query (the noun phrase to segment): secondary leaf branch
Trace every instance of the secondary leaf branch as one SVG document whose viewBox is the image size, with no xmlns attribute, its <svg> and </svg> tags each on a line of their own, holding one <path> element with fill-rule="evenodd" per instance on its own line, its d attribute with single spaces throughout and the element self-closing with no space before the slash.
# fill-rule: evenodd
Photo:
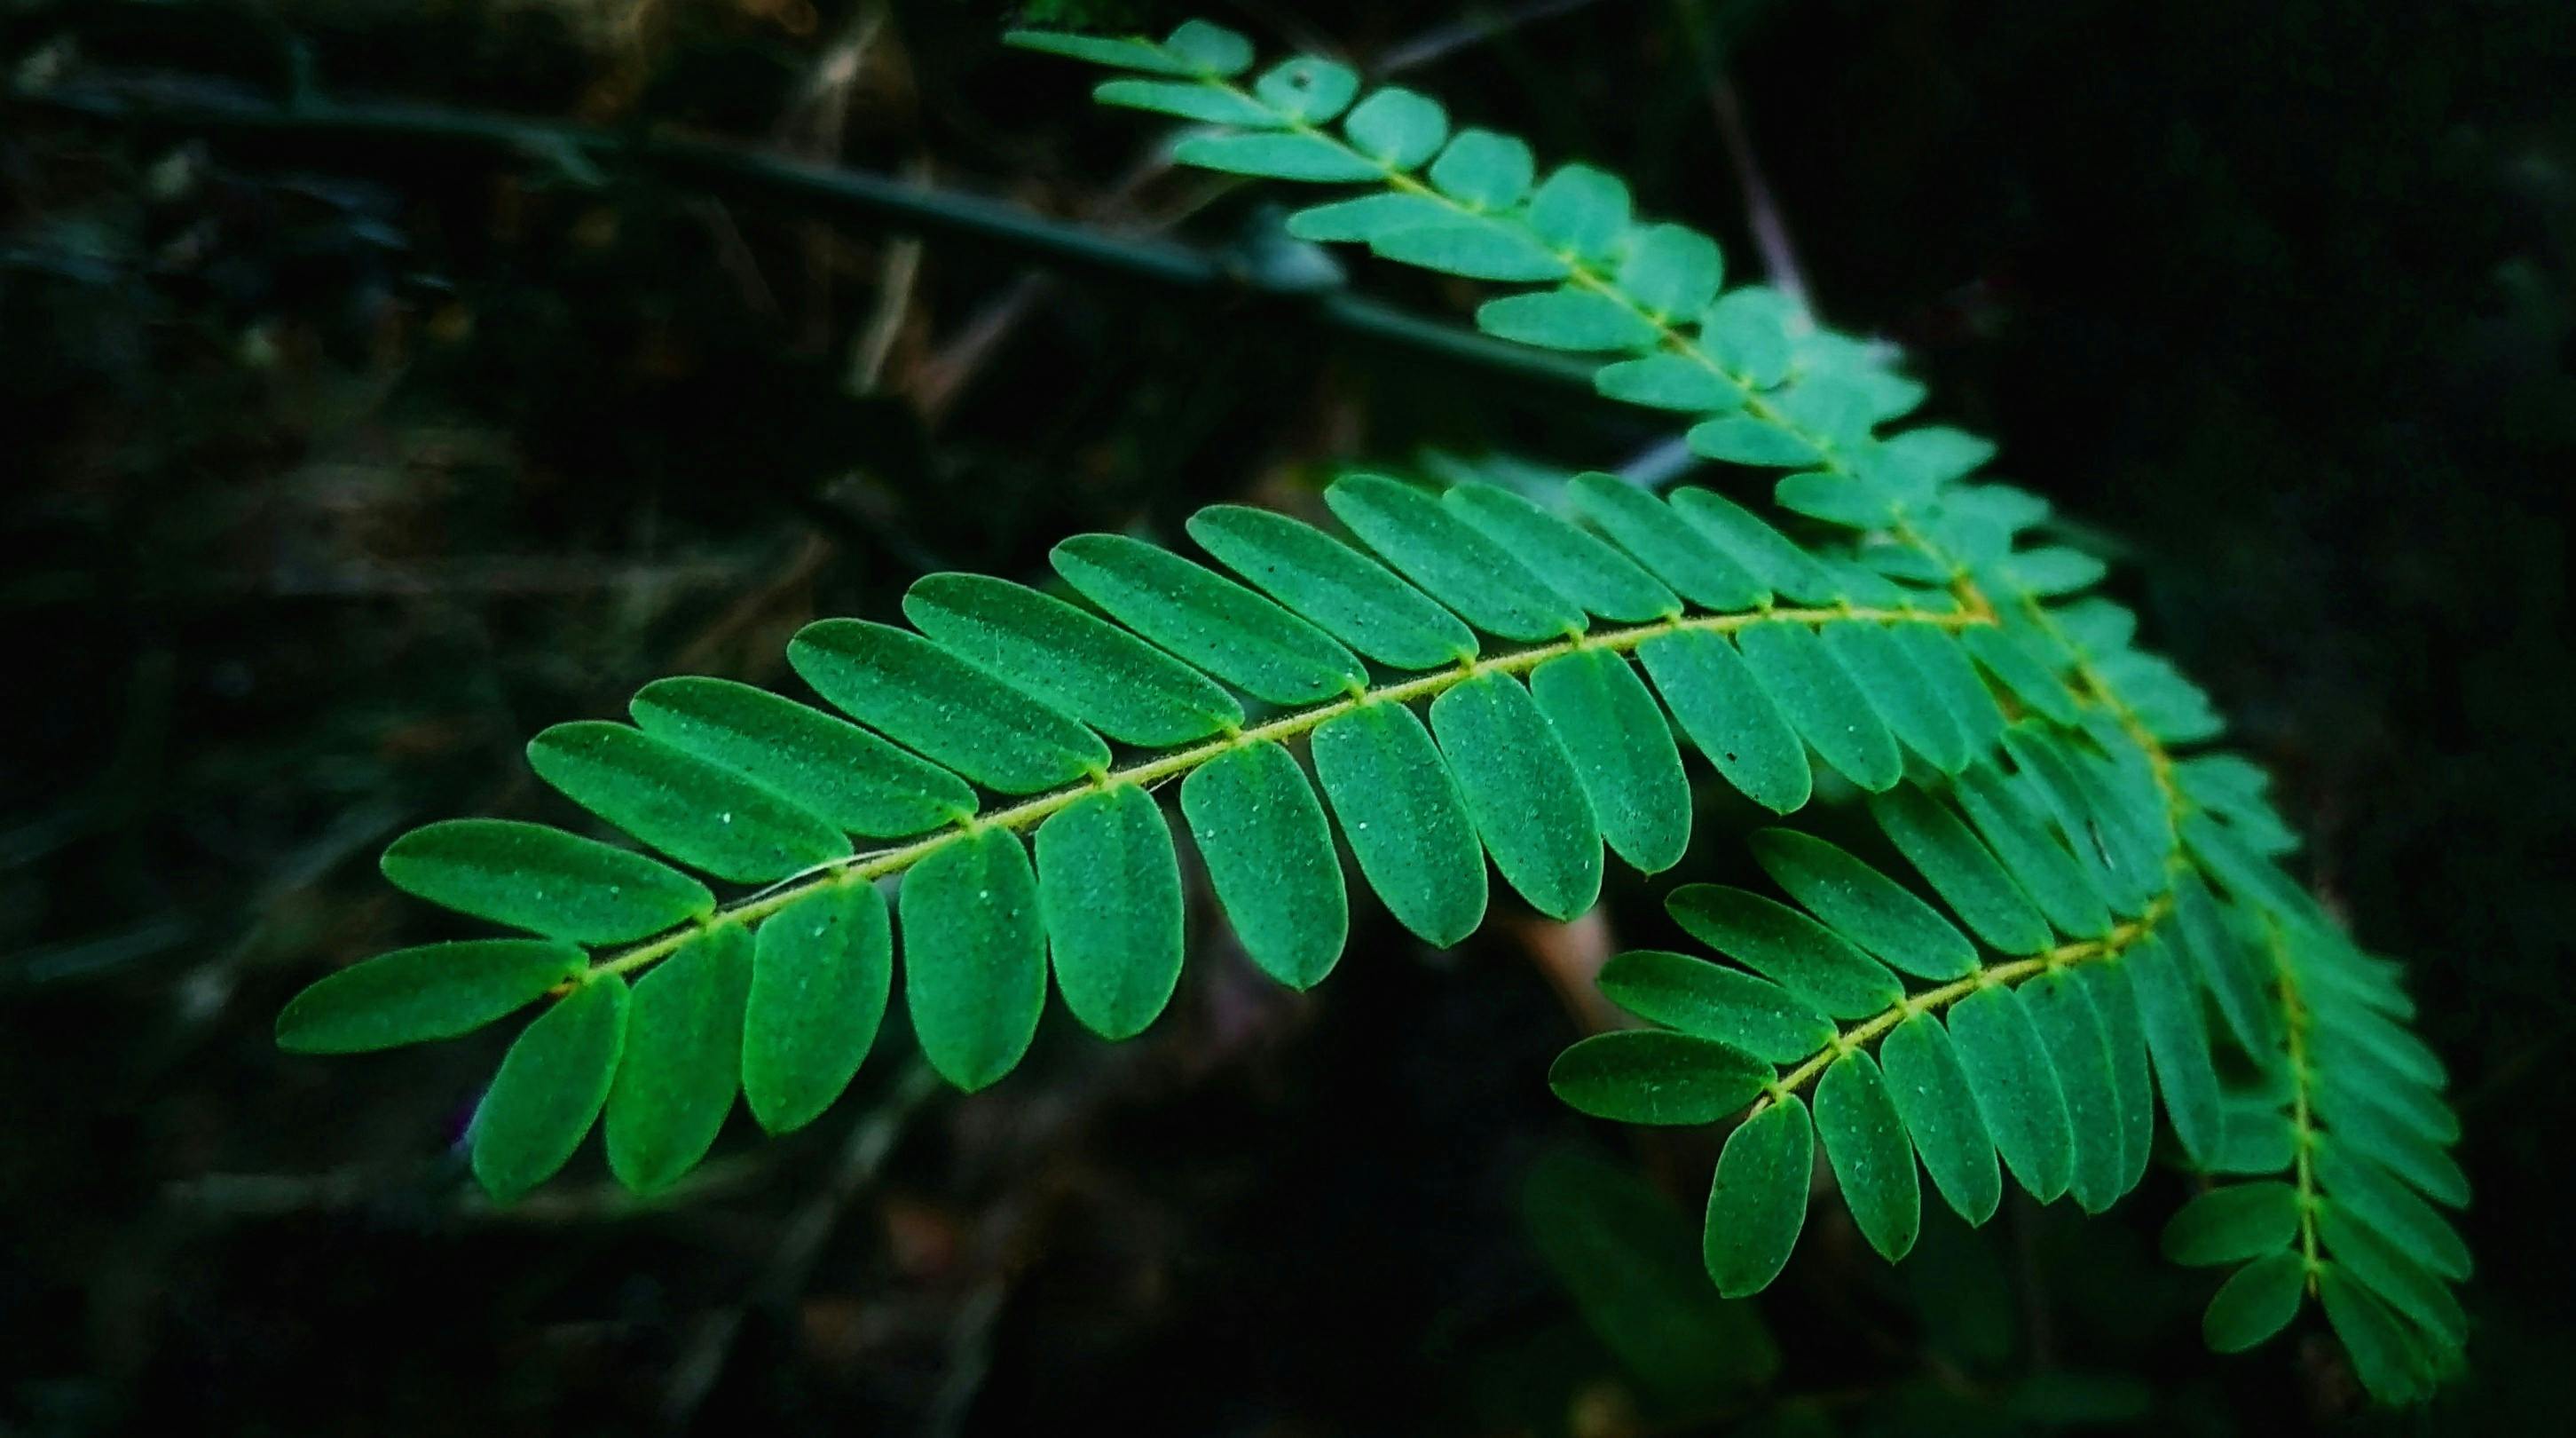
<svg viewBox="0 0 2576 1438">
<path fill-rule="evenodd" d="M 1962 978 L 1907 997 L 1899 1003 L 1843 1029 L 1818 1052 L 1782 1074 L 1750 1108 L 1748 1117 L 1808 1087 L 1839 1059 L 1872 1043 L 1909 1017 L 1940 1011 L 1982 989 L 2013 986 L 2044 973 L 2116 957 L 2151 934 L 2171 911 L 2171 899 L 2157 899 L 2139 919 L 2118 925 L 2101 938 L 2062 945 L 2026 958 L 1985 966 Z"/>
<path fill-rule="evenodd" d="M 1554 658 L 1588 649 L 1624 654 L 1659 636 L 1692 630 L 1726 634 L 1763 624 L 1920 623 L 1955 629 L 1993 623 L 1984 615 L 1840 606 L 1825 608 L 1774 608 L 1738 614 L 1678 615 L 1660 621 L 1595 632 L 1465 662 L 1455 667 L 1362 690 L 1188 747 L 1096 773 L 1089 782 L 1052 792 L 895 848 L 843 859 L 722 909 L 710 917 L 633 946 L 594 965 L 588 975 L 623 974 L 664 958 L 705 929 L 726 924 L 755 924 L 823 885 L 868 882 L 904 871 L 951 844 L 985 829 L 1026 830 L 1091 793 L 1121 785 L 1151 788 L 1233 751 L 1301 736 L 1332 719 L 1368 705 L 1422 701 L 1485 675 L 1521 675 Z"/>
</svg>

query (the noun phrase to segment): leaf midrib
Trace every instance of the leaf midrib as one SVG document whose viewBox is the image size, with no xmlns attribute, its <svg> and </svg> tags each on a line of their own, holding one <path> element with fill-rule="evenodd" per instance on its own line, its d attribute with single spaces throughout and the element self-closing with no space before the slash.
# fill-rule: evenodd
<svg viewBox="0 0 2576 1438">
<path fill-rule="evenodd" d="M 1230 752 L 1301 736 L 1331 719 L 1373 703 L 1408 703 L 1436 696 L 1472 679 L 1491 674 L 1521 675 L 1551 659 L 1586 650 L 1625 653 L 1658 636 L 1692 630 L 1724 634 L 1769 623 L 1919 623 L 1954 629 L 1994 624 L 1990 613 L 1945 613 L 1845 605 L 1826 607 L 1777 607 L 1734 614 L 1692 615 L 1599 631 L 1463 662 L 1457 666 L 1354 692 L 1344 697 L 1223 733 L 1219 737 L 1101 772 L 1088 780 L 985 815 L 971 816 L 953 827 L 894 848 L 834 860 L 719 909 L 716 913 L 619 951 L 595 963 L 577 984 L 607 974 L 625 974 L 659 961 L 705 929 L 728 924 L 756 924 L 822 885 L 866 882 L 902 872 L 950 844 L 987 829 L 1025 830 L 1093 793 L 1125 784 L 1151 789 Z"/>
</svg>

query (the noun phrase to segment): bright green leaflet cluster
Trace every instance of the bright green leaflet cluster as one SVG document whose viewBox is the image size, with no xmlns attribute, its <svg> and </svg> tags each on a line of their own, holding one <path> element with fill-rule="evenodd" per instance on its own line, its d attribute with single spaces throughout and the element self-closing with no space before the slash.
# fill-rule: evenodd
<svg viewBox="0 0 2576 1438">
<path fill-rule="evenodd" d="M 844 1091 L 882 1024 L 900 945 L 905 1007 L 929 1063 L 962 1089 L 988 1086 L 1019 1062 L 1054 988 L 1086 1028 L 1123 1039 L 1161 1013 L 1184 958 L 1179 848 L 1155 790 L 1176 778 L 1182 824 L 1247 955 L 1284 984 L 1315 984 L 1341 954 L 1350 910 L 1334 831 L 1386 909 L 1429 944 L 1457 943 L 1487 914 L 1487 862 L 1536 911 L 1569 918 L 1594 904 L 1607 851 L 1646 873 L 1679 863 L 1690 835 L 1693 775 L 1677 733 L 1733 791 L 1782 816 L 1847 783 L 1922 887 L 1798 829 L 1758 831 L 1752 853 L 1786 898 L 1700 884 L 1670 894 L 1676 921 L 1722 957 L 1626 953 L 1601 975 L 1607 994 L 1650 1025 L 1574 1045 L 1550 1077 L 1577 1108 L 1627 1122 L 1697 1124 L 1735 1118 L 1707 1206 L 1703 1256 L 1721 1292 L 1757 1291 L 1785 1265 L 1803 1222 L 1817 1139 L 1862 1234 L 1893 1259 L 1914 1242 L 1919 1172 L 1972 1224 L 1996 1211 L 2004 1181 L 2099 1212 L 2139 1183 L 2163 1111 L 2178 1163 L 2226 1179 L 2176 1215 L 2167 1244 L 2177 1262 L 2235 1265 L 2206 1314 L 2209 1342 L 2232 1351 L 2277 1333 L 2314 1294 L 2374 1395 L 2411 1400 L 2458 1364 L 2468 1253 L 2440 1209 L 2466 1203 L 2440 1064 L 2410 1033 L 2393 965 L 2358 952 L 2275 863 L 2297 846 L 2245 760 L 2197 751 L 2221 726 L 2201 691 L 2135 643 L 2134 616 L 2091 596 L 2098 560 L 2030 538 L 2048 507 L 2028 491 L 1972 478 L 1993 447 L 1938 425 L 1883 432 L 1924 397 L 1881 349 L 1816 326 L 1762 287 L 1724 288 L 1716 244 L 1683 226 L 1638 221 L 1617 178 L 1579 164 L 1541 176 L 1519 140 L 1450 126 L 1438 104 L 1307 56 L 1254 77 L 1247 41 L 1196 21 L 1162 41 L 1021 33 L 1014 42 L 1124 69 L 1098 97 L 1199 122 L 1178 159 L 1239 174 L 1366 188 L 1292 217 L 1297 235 L 1520 290 L 1484 304 L 1477 321 L 1506 340 L 1600 354 L 1604 395 L 1681 415 L 1701 456 L 1790 471 L 1773 490 L 1797 535 L 1708 489 L 1659 498 L 1607 475 L 1578 476 L 1554 505 L 1499 488 L 1347 475 L 1324 493 L 1344 536 L 1260 509 L 1217 505 L 1186 526 L 1206 561 L 1120 535 L 1077 536 L 1052 556 L 1070 598 L 979 575 L 930 575 L 905 597 L 907 627 L 826 619 L 795 637 L 790 664 L 831 710 L 715 678 L 664 679 L 637 694 L 629 723 L 560 724 L 529 745 L 540 778 L 676 865 L 753 891 L 727 901 L 679 867 L 555 828 L 485 819 L 432 824 L 391 846 L 384 872 L 412 894 L 535 936 L 410 948 L 321 980 L 280 1016 L 287 1048 L 344 1053 L 455 1035 L 551 998 L 508 1053 L 473 1126 L 474 1171 L 500 1197 L 559 1170 L 603 1113 L 611 1169 L 639 1191 L 668 1186 L 706 1154 L 739 1094 L 772 1132 L 807 1124 Z"/>
<path fill-rule="evenodd" d="M 2005 729 L 2005 716 L 1957 634 L 1993 628 L 1941 588 L 1899 583 L 1802 545 L 1715 493 L 1684 489 L 1667 502 L 1602 474 L 1569 485 L 1579 521 L 1487 484 L 1435 490 L 1354 473 L 1323 496 L 1361 545 L 1268 510 L 1217 505 L 1187 526 L 1211 564 L 1122 535 L 1078 535 L 1053 553 L 1071 600 L 983 575 L 932 574 L 906 594 L 908 628 L 841 619 L 810 624 L 789 645 L 790 665 L 837 713 L 727 680 L 673 677 L 639 691 L 628 724 L 575 721 L 537 735 L 529 760 L 549 785 L 674 862 L 757 892 L 723 906 L 705 882 L 642 854 L 538 824 L 450 820 L 404 835 L 383 856 L 387 878 L 418 897 L 536 935 L 406 949 L 331 976 L 289 1005 L 279 1035 L 300 1051 L 357 1051 L 463 1033 L 549 995 L 574 994 L 522 1037 L 476 1130 L 476 1170 L 498 1194 L 522 1191 L 564 1163 L 602 1104 L 565 1101 L 563 1073 L 604 1096 L 611 1167 L 639 1190 L 664 1187 L 704 1155 L 738 1089 L 773 1132 L 808 1123 L 846 1088 L 883 1019 L 901 930 L 907 1009 L 928 1061 L 959 1088 L 980 1089 L 1011 1071 L 1035 1036 L 1050 979 L 1080 1023 L 1113 1040 L 1143 1031 L 1173 994 L 1184 953 L 1177 838 L 1151 791 L 1176 779 L 1183 822 L 1246 954 L 1279 981 L 1302 989 L 1324 978 L 1344 948 L 1349 905 L 1333 829 L 1391 913 L 1431 945 L 1455 945 L 1484 922 L 1491 866 L 1534 909 L 1568 919 L 1593 906 L 1609 851 L 1651 873 L 1681 860 L 1694 806 L 1674 723 L 1748 799 L 1789 814 L 1814 793 L 1809 744 L 1850 784 L 1884 790 L 1904 773 L 1899 734 L 1928 773 L 1954 772 Z M 876 882 L 902 877 L 892 915 Z M 1313 776 L 1285 745 L 1304 740 Z"/>
</svg>

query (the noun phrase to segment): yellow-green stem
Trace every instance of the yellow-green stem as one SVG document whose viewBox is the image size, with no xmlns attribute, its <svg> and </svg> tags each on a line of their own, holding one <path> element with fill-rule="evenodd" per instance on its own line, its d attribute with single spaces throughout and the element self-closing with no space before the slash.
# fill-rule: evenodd
<svg viewBox="0 0 2576 1438">
<path fill-rule="evenodd" d="M 1409 702 L 1432 697 L 1481 675 L 1520 675 L 1553 658 L 1587 649 L 1624 653 L 1658 636 L 1691 631 L 1727 633 L 1764 623 L 1922 623 L 1954 628 L 1992 622 L 1976 615 L 1844 606 L 1813 608 L 1776 608 L 1726 615 L 1676 615 L 1649 623 L 1591 632 L 1488 657 L 1370 689 L 1098 774 L 1084 783 L 1036 797 L 891 849 L 851 856 L 723 908 L 707 918 L 622 951 L 595 964 L 581 982 L 608 973 L 623 974 L 655 962 L 707 928 L 726 923 L 756 923 L 821 886 L 872 881 L 902 871 L 963 836 L 991 828 L 1025 830 L 1091 793 L 1124 784 L 1150 788 L 1232 751 L 1299 736 L 1336 717 L 1369 704 Z"/>
<path fill-rule="evenodd" d="M 2042 973 L 2117 956 L 2149 933 L 2170 909 L 2170 900 L 2158 899 L 2137 920 L 2119 925 L 2100 938 L 2062 945 L 2022 959 L 1984 966 L 1964 977 L 1904 998 L 1901 1002 L 1840 1032 L 1816 1053 L 1781 1075 L 1751 1107 L 1754 1115 L 1811 1084 L 1836 1060 L 1873 1042 L 1909 1017 L 1941 1010 L 1981 989 L 2016 984 Z"/>
<path fill-rule="evenodd" d="M 2311 1102 L 2311 1080 L 2307 1052 L 2308 1015 L 2275 929 L 2268 938 L 2283 1011 L 2285 1034 L 2285 1057 L 2293 1083 L 2292 1133 L 2295 1147 L 2294 1178 L 2299 1226 L 2299 1242 L 2309 1291 L 2314 1294 L 2321 1276 L 2317 1219 L 2319 1204 L 2313 1166 L 2315 1131 Z"/>
</svg>

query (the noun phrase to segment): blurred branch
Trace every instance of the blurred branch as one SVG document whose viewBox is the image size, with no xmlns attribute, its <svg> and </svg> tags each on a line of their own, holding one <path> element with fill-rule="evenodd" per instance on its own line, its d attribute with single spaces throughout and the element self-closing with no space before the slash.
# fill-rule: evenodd
<svg viewBox="0 0 2576 1438">
<path fill-rule="evenodd" d="M 722 198 L 793 206 L 821 216 L 872 223 L 932 240 L 964 243 L 1050 266 L 1192 292 L 1245 293 L 1303 302 L 1326 327 L 1451 361 L 1556 385 L 1590 387 L 1590 365 L 1494 340 L 1463 326 L 1435 321 L 1316 283 L 1308 272 L 1230 264 L 1221 257 L 1168 241 L 1123 237 L 1041 216 L 1011 204 L 904 182 L 876 174 L 795 160 L 721 141 L 520 118 L 410 102 L 276 101 L 208 82 L 164 78 L 78 81 L 11 95 L 0 114 L 43 112 L 149 132 L 220 136 L 296 149 L 366 148 L 380 162 L 384 152 L 413 148 L 473 155 L 502 163 L 547 165 L 576 184 L 602 187 L 612 175 L 638 176 Z"/>
<path fill-rule="evenodd" d="M 1470 9 L 1460 17 L 1384 49 L 1375 60 L 1374 74 L 1383 78 L 1439 61 L 1457 51 L 1479 45 L 1525 25 L 1561 16 L 1592 4 L 1596 0 L 1526 0 L 1523 4 L 1499 11 L 1479 6 Z"/>
<path fill-rule="evenodd" d="M 708 1316 L 671 1370 L 661 1412 L 666 1428 L 685 1431 L 719 1378 L 753 1304 L 788 1305 L 798 1295 L 848 1206 L 872 1184 L 913 1118 L 944 1089 L 936 1073 L 917 1055 L 894 1081 L 888 1093 L 852 1126 L 828 1185 L 806 1202 L 787 1224 L 756 1285 L 743 1302 Z"/>
<path fill-rule="evenodd" d="M 1743 197 L 1748 227 L 1767 282 L 1787 296 L 1802 311 L 1813 313 L 1811 294 L 1786 220 L 1753 147 L 1741 97 L 1728 69 L 1738 33 L 1758 6 L 1746 5 L 1712 15 L 1698 4 L 1679 3 L 1674 10 L 1701 74 L 1707 97 Z"/>
</svg>

